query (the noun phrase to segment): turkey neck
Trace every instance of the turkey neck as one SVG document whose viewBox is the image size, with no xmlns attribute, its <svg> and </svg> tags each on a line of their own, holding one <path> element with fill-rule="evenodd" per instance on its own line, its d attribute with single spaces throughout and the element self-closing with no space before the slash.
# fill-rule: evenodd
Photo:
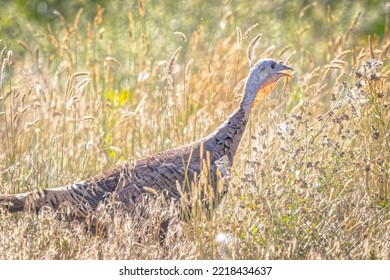
<svg viewBox="0 0 390 280">
<path fill-rule="evenodd" d="M 211 134 L 205 142 L 205 146 L 206 150 L 212 150 L 214 155 L 214 159 L 217 160 L 224 156 L 228 156 L 229 161 L 231 166 L 232 164 L 247 123 L 249 118 L 249 112 L 240 104 L 239 108 L 229 116 L 227 120 Z"/>
</svg>

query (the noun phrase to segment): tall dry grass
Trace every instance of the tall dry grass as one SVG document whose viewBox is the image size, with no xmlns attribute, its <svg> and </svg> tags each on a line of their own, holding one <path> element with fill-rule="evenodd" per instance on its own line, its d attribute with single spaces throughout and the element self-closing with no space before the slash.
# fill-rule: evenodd
<svg viewBox="0 0 390 280">
<path fill-rule="evenodd" d="M 99 7 L 96 17 L 84 29 L 80 28 L 81 12 L 70 23 L 57 13 L 63 27 L 41 34 L 43 47 L 21 41 L 17 43 L 26 55 L 23 59 L 14 55 L 7 47 L 3 47 L 0 57 L 0 140 L 0 194 L 16 193 L 64 185 L 87 178 L 123 162 L 196 140 L 213 131 L 237 107 L 250 63 L 261 57 L 271 57 L 284 61 L 295 69 L 294 77 L 279 84 L 268 99 L 254 109 L 235 161 L 227 195 L 209 220 L 199 207 L 194 207 L 192 220 L 173 224 L 165 244 L 161 246 L 156 238 L 155 224 L 161 222 L 162 213 L 175 211 L 159 199 L 149 205 L 151 215 L 148 221 L 138 220 L 125 214 L 107 218 L 109 224 L 104 235 L 88 235 L 80 223 L 58 220 L 50 210 L 45 209 L 43 215 L 1 213 L 0 259 L 220 259 L 390 259 L 389 168 L 390 148 L 388 38 L 371 37 L 364 41 L 350 42 L 360 14 L 338 35 L 332 23 L 332 10 L 317 6 L 322 16 L 329 19 L 329 34 L 322 36 L 314 47 L 305 41 L 309 27 L 303 22 L 292 43 L 287 37 L 274 45 L 264 45 L 260 33 L 266 38 L 268 33 L 255 23 L 249 23 L 247 28 L 239 27 L 227 35 L 221 35 L 211 43 L 201 24 L 192 34 L 177 33 L 179 40 L 171 53 L 162 54 L 165 59 L 149 56 L 151 40 L 147 27 L 138 30 L 134 14 L 142 21 L 147 5 L 128 14 L 128 38 L 122 56 L 114 56 L 117 44 L 105 38 L 104 9 Z M 221 15 L 221 26 L 235 21 L 227 12 Z M 299 12 L 302 19 L 313 6 L 306 6 Z"/>
</svg>

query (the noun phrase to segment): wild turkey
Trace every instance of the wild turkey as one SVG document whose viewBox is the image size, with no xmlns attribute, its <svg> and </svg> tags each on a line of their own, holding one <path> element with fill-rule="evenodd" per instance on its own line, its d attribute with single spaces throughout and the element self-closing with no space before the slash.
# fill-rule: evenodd
<svg viewBox="0 0 390 280">
<path fill-rule="evenodd" d="M 177 186 L 189 186 L 201 172 L 201 164 L 203 159 L 208 159 L 210 182 L 215 191 L 217 184 L 217 169 L 221 170 L 222 176 L 226 175 L 226 169 L 223 165 L 223 161 L 228 164 L 228 168 L 230 168 L 246 126 L 252 108 L 271 92 L 272 88 L 281 77 L 290 75 L 282 71 L 293 70 L 281 62 L 277 62 L 271 59 L 264 59 L 257 62 L 252 68 L 247 78 L 242 99 L 238 108 L 226 121 L 207 137 L 181 147 L 161 152 L 133 162 L 128 162 L 123 165 L 89 179 L 63 187 L 48 189 L 37 192 L 0 196 L 0 205 L 12 212 L 21 211 L 25 209 L 32 209 L 37 211 L 45 205 L 57 210 L 62 203 L 66 202 L 76 207 L 77 211 L 76 218 L 85 219 L 90 211 L 96 210 L 99 204 L 106 202 L 110 194 L 115 194 L 116 200 L 122 202 L 128 210 L 139 201 L 144 194 L 157 193 L 162 192 L 167 199 L 179 201 L 185 191 L 189 189 L 185 187 L 181 188 Z"/>
</svg>

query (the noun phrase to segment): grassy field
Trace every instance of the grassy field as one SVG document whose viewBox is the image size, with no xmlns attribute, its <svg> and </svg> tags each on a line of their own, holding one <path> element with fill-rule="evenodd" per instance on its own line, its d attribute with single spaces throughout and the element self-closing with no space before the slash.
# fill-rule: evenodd
<svg viewBox="0 0 390 280">
<path fill-rule="evenodd" d="M 295 70 L 292 78 L 281 81 L 268 98 L 254 109 L 234 163 L 229 192 L 209 220 L 197 206 L 193 210 L 193 218 L 189 223 L 179 222 L 173 226 L 163 247 L 156 240 L 154 226 L 167 206 L 159 199 L 150 207 L 153 215 L 146 223 L 123 215 L 111 218 L 105 235 L 89 235 L 79 223 L 57 220 L 49 209 L 42 215 L 0 213 L 0 259 L 355 259 L 390 259 L 390 72 L 389 7 L 379 1 L 330 3 L 301 1 L 248 1 L 204 3 L 200 1 L 164 2 L 133 1 L 122 6 L 121 1 L 112 1 L 108 7 L 84 6 L 84 10 L 71 10 L 66 14 L 46 6 L 45 14 L 51 17 L 36 22 L 11 2 L 4 6 L 11 12 L 1 18 L 0 51 L 0 195 L 61 186 L 90 177 L 124 162 L 191 142 L 209 134 L 237 107 L 241 97 L 243 82 L 249 70 L 247 52 L 252 40 L 262 34 L 253 51 L 253 61 L 267 56 L 283 61 Z"/>
</svg>

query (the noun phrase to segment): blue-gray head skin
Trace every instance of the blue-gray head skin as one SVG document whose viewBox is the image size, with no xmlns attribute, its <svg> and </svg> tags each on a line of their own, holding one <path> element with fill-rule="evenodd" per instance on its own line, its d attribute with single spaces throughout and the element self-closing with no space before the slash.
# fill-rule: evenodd
<svg viewBox="0 0 390 280">
<path fill-rule="evenodd" d="M 259 60 L 251 69 L 246 82 L 244 90 L 244 94 L 243 99 L 241 105 L 245 111 L 249 111 L 267 96 L 271 92 L 277 81 L 281 78 L 285 76 L 291 77 L 291 75 L 285 71 L 292 71 L 293 69 L 283 64 L 283 62 L 276 62 L 275 60 L 267 58 Z"/>
</svg>

